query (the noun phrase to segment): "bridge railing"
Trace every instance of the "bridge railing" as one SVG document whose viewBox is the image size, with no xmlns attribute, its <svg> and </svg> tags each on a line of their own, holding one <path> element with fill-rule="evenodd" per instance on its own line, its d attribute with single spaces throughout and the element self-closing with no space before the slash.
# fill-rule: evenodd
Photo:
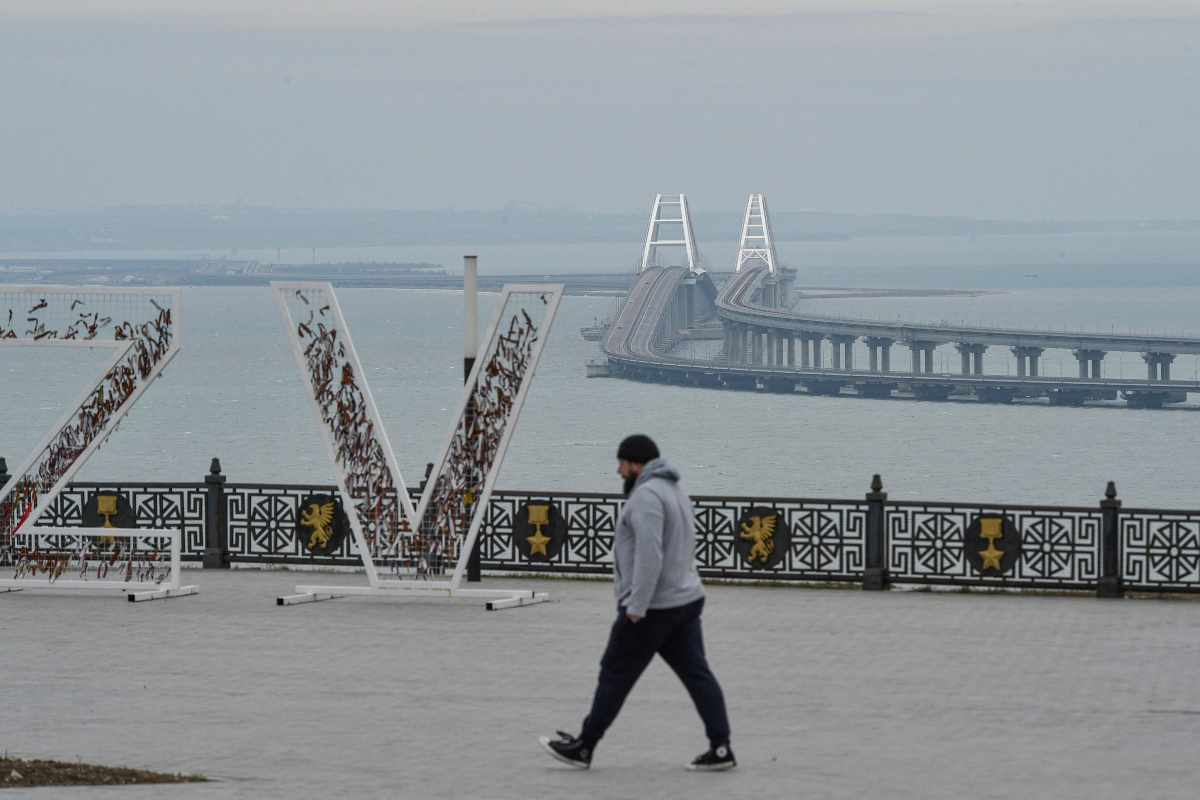
<svg viewBox="0 0 1200 800">
<path fill-rule="evenodd" d="M 1115 597 L 1129 591 L 1200 593 L 1200 510 L 1123 508 L 1112 483 L 1097 506 L 1054 506 L 890 500 L 877 479 L 861 500 L 748 496 L 695 496 L 696 556 L 701 574 L 707 578 L 794 583 L 807 582 L 857 584 L 869 589 L 895 585 L 938 585 L 995 589 L 1077 590 Z M 357 567 L 360 563 L 350 537 L 326 555 L 311 554 L 298 524 L 306 497 L 334 493 L 330 485 L 227 483 L 216 462 L 208 475 L 196 483 L 135 482 L 71 484 L 36 524 L 73 527 L 94 524 L 98 494 L 117 494 L 121 527 L 177 527 L 183 530 L 183 559 L 210 567 L 262 564 Z M 610 493 L 497 491 L 486 508 L 480 546 L 482 568 L 492 573 L 607 574 L 612 570 L 613 540 L 625 498 Z M 10 555 L 0 542 L 0 565 Z M 8 478 L 0 458 L 0 482 Z"/>
</svg>

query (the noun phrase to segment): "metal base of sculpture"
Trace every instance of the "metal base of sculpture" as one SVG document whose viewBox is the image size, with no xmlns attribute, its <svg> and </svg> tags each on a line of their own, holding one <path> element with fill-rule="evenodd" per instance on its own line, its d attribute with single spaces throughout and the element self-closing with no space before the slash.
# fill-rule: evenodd
<svg viewBox="0 0 1200 800">
<path fill-rule="evenodd" d="M 192 595 L 197 593 L 197 586 L 181 584 L 181 532 L 176 529 L 153 529 L 40 527 L 29 529 L 20 536 L 28 543 L 21 550 L 14 566 L 12 577 L 0 577 L 0 593 L 21 591 L 117 593 L 126 595 L 130 603 Z M 164 539 L 168 542 L 166 559 L 159 559 Z"/>
</svg>

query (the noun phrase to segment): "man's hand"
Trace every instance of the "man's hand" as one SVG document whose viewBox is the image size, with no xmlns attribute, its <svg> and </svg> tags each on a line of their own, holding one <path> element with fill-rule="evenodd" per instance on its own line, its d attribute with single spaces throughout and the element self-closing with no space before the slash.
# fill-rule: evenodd
<svg viewBox="0 0 1200 800">
<path fill-rule="evenodd" d="M 629 621 L 636 624 L 643 619 L 643 615 L 636 614 L 627 612 L 626 616 Z"/>
</svg>

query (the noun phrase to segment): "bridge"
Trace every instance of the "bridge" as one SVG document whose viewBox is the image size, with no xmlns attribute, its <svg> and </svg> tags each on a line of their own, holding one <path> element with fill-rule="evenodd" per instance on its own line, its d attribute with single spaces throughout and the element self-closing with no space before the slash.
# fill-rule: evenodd
<svg viewBox="0 0 1200 800">
<path fill-rule="evenodd" d="M 1200 338 L 1066 331 L 1037 331 L 1012 328 L 871 320 L 796 311 L 791 306 L 796 272 L 778 264 L 764 196 L 749 196 L 735 271 L 719 290 L 703 265 L 694 240 L 685 195 L 656 197 L 638 276 L 603 343 L 610 375 L 638 380 L 773 392 L 946 400 L 953 397 L 989 402 L 1046 399 L 1052 404 L 1078 406 L 1090 401 L 1123 399 L 1129 407 L 1154 408 L 1187 400 L 1187 392 L 1200 392 L 1200 382 L 1172 379 L 1170 367 L 1178 354 L 1200 354 Z M 1102 374 L 1104 357 L 1111 352 L 1138 352 L 1146 365 L 1146 378 L 1116 378 Z M 1049 349 L 1070 351 L 1078 363 L 1078 377 L 1049 377 L 1041 369 L 1042 354 Z M 982 358 L 990 347 L 1006 347 L 1016 359 L 1016 375 L 985 374 Z M 673 351 L 681 340 L 714 338 L 722 342 L 718 352 L 707 358 L 682 357 Z M 935 350 L 949 345 L 960 355 L 958 372 L 935 371 Z M 911 369 L 902 372 L 891 369 L 891 353 L 897 344 L 911 352 Z M 680 254 L 675 265 L 659 264 L 663 249 L 676 248 Z M 867 349 L 868 363 L 856 369 L 855 344 L 860 343 Z"/>
</svg>

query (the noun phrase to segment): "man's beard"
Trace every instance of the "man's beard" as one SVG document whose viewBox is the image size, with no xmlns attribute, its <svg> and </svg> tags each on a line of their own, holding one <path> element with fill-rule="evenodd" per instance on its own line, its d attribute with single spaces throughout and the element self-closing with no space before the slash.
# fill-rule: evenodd
<svg viewBox="0 0 1200 800">
<path fill-rule="evenodd" d="M 623 479 L 623 491 L 625 496 L 629 496 L 633 489 L 639 477 L 638 475 L 631 475 Z"/>
</svg>

